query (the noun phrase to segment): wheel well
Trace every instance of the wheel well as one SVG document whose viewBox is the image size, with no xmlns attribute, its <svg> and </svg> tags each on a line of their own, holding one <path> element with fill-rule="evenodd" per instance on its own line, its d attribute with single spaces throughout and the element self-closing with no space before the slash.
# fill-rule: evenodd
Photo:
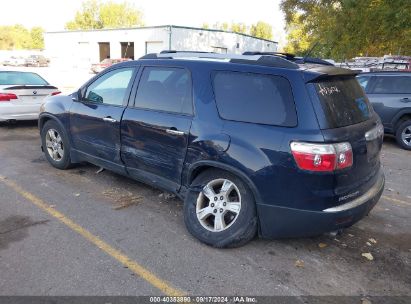
<svg viewBox="0 0 411 304">
<path fill-rule="evenodd" d="M 40 133 L 42 129 L 46 122 L 52 119 L 52 118 L 46 116 L 41 118 L 40 118 L 39 123 L 39 127 Z"/>
<path fill-rule="evenodd" d="M 202 173 L 210 169 L 217 168 L 212 166 L 206 165 L 202 166 L 200 166 L 196 168 L 192 171 L 190 176 L 189 177 L 188 181 L 188 185 L 190 185 L 194 179 Z"/>
<path fill-rule="evenodd" d="M 204 164 L 192 170 L 190 175 L 187 180 L 188 181 L 188 185 L 190 185 L 194 179 L 202 173 L 208 170 L 213 169 L 217 169 L 225 171 L 230 173 L 238 177 L 239 178 L 248 186 L 252 193 L 256 201 L 259 201 L 259 198 L 258 193 L 253 183 L 250 179 L 246 177 L 246 175 L 235 169 L 231 169 L 227 167 L 223 166 Z"/>
<path fill-rule="evenodd" d="M 411 113 L 406 113 L 408 114 L 404 114 L 396 121 L 395 125 L 394 134 L 397 130 L 397 129 L 401 123 L 407 120 L 411 120 Z"/>
</svg>

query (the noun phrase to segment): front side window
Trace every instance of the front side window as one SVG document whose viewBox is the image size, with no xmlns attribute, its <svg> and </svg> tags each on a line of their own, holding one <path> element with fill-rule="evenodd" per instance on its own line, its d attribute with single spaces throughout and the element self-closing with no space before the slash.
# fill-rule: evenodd
<svg viewBox="0 0 411 304">
<path fill-rule="evenodd" d="M 187 114 L 192 114 L 192 87 L 190 74 L 186 69 L 180 68 L 156 67 L 146 67 L 143 71 L 137 92 L 135 102 L 135 106 L 141 108 L 163 111 Z"/>
<path fill-rule="evenodd" d="M 297 125 L 297 116 L 290 84 L 284 77 L 268 75 L 238 72 L 219 71 L 214 73 L 213 86 L 218 110 L 220 117 L 227 120 L 291 127 Z"/>
<path fill-rule="evenodd" d="M 411 94 L 411 76 L 376 76 L 375 83 L 372 90 L 372 93 L 377 94 Z"/>
<path fill-rule="evenodd" d="M 125 96 L 133 74 L 133 68 L 124 68 L 122 69 L 117 69 L 109 72 L 100 77 L 89 86 L 86 91 L 84 99 L 87 101 L 97 103 L 115 105 L 122 105 L 126 96 Z"/>
</svg>

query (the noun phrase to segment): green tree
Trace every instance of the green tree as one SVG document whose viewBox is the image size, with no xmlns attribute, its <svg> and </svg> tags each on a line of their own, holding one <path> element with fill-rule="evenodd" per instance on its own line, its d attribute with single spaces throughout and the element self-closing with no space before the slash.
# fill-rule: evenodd
<svg viewBox="0 0 411 304">
<path fill-rule="evenodd" d="M 96 0 L 88 0 L 83 2 L 81 10 L 76 12 L 76 14 L 73 20 L 66 23 L 66 29 L 73 30 L 86 30 L 91 29 L 114 28 L 119 28 L 137 26 L 143 26 L 143 19 L 142 12 L 135 8 L 135 6 L 128 2 L 116 3 L 112 1 L 104 2 Z"/>
<path fill-rule="evenodd" d="M 14 38 L 12 32 L 8 26 L 0 26 L 0 49 L 5 50 L 10 50 L 14 48 Z"/>
<path fill-rule="evenodd" d="M 283 50 L 284 52 L 298 55 L 302 55 L 307 52 L 310 46 L 310 41 L 309 36 L 305 30 L 301 21 L 301 14 L 295 13 L 292 18 L 288 23 L 286 27 L 287 35 L 287 45 L 284 46 Z"/>
<path fill-rule="evenodd" d="M 250 35 L 259 38 L 267 39 L 271 40 L 273 35 L 272 33 L 272 29 L 271 25 L 267 23 L 262 21 L 258 21 L 256 24 L 252 25 L 250 31 Z"/>
<path fill-rule="evenodd" d="M 127 2 L 119 3 L 114 3 L 110 1 L 110 2 L 105 3 L 100 6 L 100 19 L 104 27 L 113 28 L 129 27 L 136 26 L 142 26 L 143 24 L 142 20 L 143 18 L 142 12 L 138 10 L 131 4 Z"/>
<path fill-rule="evenodd" d="M 246 34 L 247 32 L 247 25 L 243 23 L 232 23 L 230 27 L 230 29 L 232 32 Z"/>
<path fill-rule="evenodd" d="M 19 24 L 18 24 L 11 27 L 11 30 L 13 34 L 14 42 L 14 48 L 17 49 L 30 49 L 31 47 L 31 40 L 30 31 L 26 28 L 23 26 Z"/>
<path fill-rule="evenodd" d="M 410 20 L 411 12 L 411 0 L 363 0 L 359 1 L 351 0 L 282 0 L 281 7 L 285 14 L 288 34 L 290 39 L 285 49 L 292 49 L 298 52 L 309 48 L 318 43 L 312 54 L 317 56 L 330 57 L 339 60 L 363 55 L 370 56 L 379 56 L 391 53 L 411 54 L 411 24 Z M 296 20 L 294 12 L 298 12 L 299 16 Z"/>
<path fill-rule="evenodd" d="M 30 32 L 31 40 L 31 48 L 36 49 L 43 49 L 44 47 L 44 40 L 43 35 L 44 31 L 43 28 L 39 27 L 33 27 Z"/>
<path fill-rule="evenodd" d="M 257 37 L 257 38 L 272 39 L 273 34 L 272 33 L 272 26 L 267 23 L 260 21 L 250 27 L 245 24 L 246 23 L 238 22 L 239 23 L 233 22 L 230 24 L 227 22 L 220 23 L 220 22 L 213 24 L 212 28 L 215 29 L 227 31 L 231 31 L 236 33 L 247 34 Z M 205 28 L 209 28 L 208 24 L 204 23 L 202 27 Z"/>
<path fill-rule="evenodd" d="M 225 31 L 228 31 L 229 29 L 229 24 L 226 22 L 224 22 L 222 23 L 220 28 Z"/>
<path fill-rule="evenodd" d="M 76 12 L 74 20 L 70 21 L 66 23 L 66 29 L 70 30 L 87 29 L 101 29 L 103 26 L 100 20 L 99 15 L 99 9 L 100 3 L 96 0 L 89 0 L 82 3 L 82 9 Z"/>
<path fill-rule="evenodd" d="M 44 47 L 43 34 L 43 30 L 39 27 L 34 27 L 30 30 L 21 25 L 17 24 L 18 25 L 6 26 L 0 26 L 0 49 L 10 50 L 17 49 L 41 49 Z"/>
<path fill-rule="evenodd" d="M 229 23 L 225 22 L 222 23 L 218 22 L 213 24 L 212 29 L 222 30 L 224 31 L 228 31 L 230 27 Z"/>
</svg>

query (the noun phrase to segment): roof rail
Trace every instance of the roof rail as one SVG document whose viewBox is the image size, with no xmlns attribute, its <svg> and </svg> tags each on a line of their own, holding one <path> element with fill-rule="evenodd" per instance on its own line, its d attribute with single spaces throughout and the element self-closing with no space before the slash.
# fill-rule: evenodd
<svg viewBox="0 0 411 304">
<path fill-rule="evenodd" d="M 157 55 L 158 58 L 196 58 L 219 59 L 238 59 L 253 60 L 257 60 L 262 56 L 260 55 L 252 55 L 230 54 L 224 54 L 207 52 L 187 51 L 183 51 L 179 52 L 177 51 L 174 51 L 170 52 L 162 52 L 158 54 Z"/>
<path fill-rule="evenodd" d="M 287 68 L 294 69 L 298 69 L 298 65 L 285 58 L 279 56 L 275 56 L 264 54 L 252 54 L 248 55 L 240 54 L 224 54 L 209 52 L 185 51 L 175 51 L 163 51 L 158 54 L 147 54 L 139 59 L 190 59 L 192 58 L 218 60 L 225 60 L 229 62 L 236 63 L 259 65 L 273 67 Z"/>
<path fill-rule="evenodd" d="M 242 53 L 244 54 L 242 55 L 265 55 L 278 56 L 283 57 L 288 59 L 292 59 L 296 57 L 294 54 L 283 52 L 267 52 L 251 51 L 247 51 Z"/>
<path fill-rule="evenodd" d="M 294 62 L 298 64 L 309 63 L 334 66 L 333 65 L 333 64 L 325 60 L 319 58 L 311 57 L 307 57 L 305 58 L 301 57 L 297 57 L 296 55 L 288 53 L 278 52 L 258 52 L 248 51 L 243 53 L 243 55 L 259 55 L 257 54 L 264 55 L 277 56 L 288 60 Z"/>
<path fill-rule="evenodd" d="M 199 53 L 204 54 L 202 53 L 216 54 L 215 52 L 199 51 L 185 51 L 169 50 L 164 50 L 160 52 L 160 54 L 164 54 L 177 53 Z"/>
</svg>

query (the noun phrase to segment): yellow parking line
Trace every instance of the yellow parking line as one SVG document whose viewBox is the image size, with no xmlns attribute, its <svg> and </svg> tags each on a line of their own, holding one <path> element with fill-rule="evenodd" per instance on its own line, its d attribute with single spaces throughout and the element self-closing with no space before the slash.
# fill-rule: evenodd
<svg viewBox="0 0 411 304">
<path fill-rule="evenodd" d="M 390 198 L 392 197 L 382 196 L 382 199 L 388 200 L 395 203 L 404 205 L 411 206 L 411 203 L 409 202 L 403 201 L 398 199 Z"/>
<path fill-rule="evenodd" d="M 169 296 L 184 296 L 183 292 L 175 288 L 130 258 L 120 251 L 114 248 L 90 232 L 74 222 L 62 213 L 56 210 L 39 198 L 32 194 L 26 191 L 14 182 L 0 175 L 0 181 L 12 189 L 30 202 L 60 221 L 68 227 L 79 234 L 87 240 L 128 268 L 149 283 Z"/>
</svg>

